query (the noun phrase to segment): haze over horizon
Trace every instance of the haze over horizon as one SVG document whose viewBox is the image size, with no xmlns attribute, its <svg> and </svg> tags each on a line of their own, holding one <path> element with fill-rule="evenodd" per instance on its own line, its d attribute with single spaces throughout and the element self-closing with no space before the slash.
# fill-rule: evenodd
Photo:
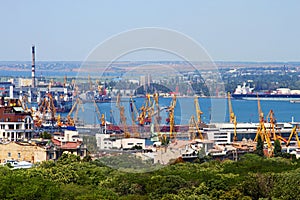
<svg viewBox="0 0 300 200">
<path fill-rule="evenodd" d="M 182 33 L 193 39 L 204 47 L 213 60 L 220 61 L 282 62 L 293 61 L 300 61 L 300 27 L 298 26 L 300 2 L 295 0 L 287 1 L 272 0 L 261 1 L 257 0 L 247 1 L 230 0 L 226 1 L 191 1 L 187 2 L 175 1 L 159 1 L 143 2 L 135 0 L 130 2 L 116 1 L 73 1 L 69 0 L 61 1 L 41 2 L 31 0 L 27 1 L 3 1 L 0 10 L 0 20 L 2 27 L 0 34 L 0 61 L 31 61 L 31 44 L 36 45 L 36 61 L 83 61 L 96 46 L 112 36 L 133 29 L 147 27 L 157 27 L 171 29 Z M 125 56 L 123 60 L 179 60 L 174 55 L 160 53 L 142 52 Z"/>
</svg>

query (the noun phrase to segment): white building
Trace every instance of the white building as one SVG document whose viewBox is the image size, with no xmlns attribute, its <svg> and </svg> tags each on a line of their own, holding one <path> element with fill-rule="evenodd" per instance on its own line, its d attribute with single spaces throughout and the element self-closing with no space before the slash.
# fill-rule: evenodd
<svg viewBox="0 0 300 200">
<path fill-rule="evenodd" d="M 111 149 L 130 149 L 135 146 L 139 146 L 143 148 L 141 149 L 145 149 L 145 139 L 135 138 L 114 138 L 112 137 L 108 134 L 96 134 L 97 146 L 100 150 Z"/>
<path fill-rule="evenodd" d="M 81 141 L 82 143 L 82 138 L 79 137 L 78 131 L 69 130 L 65 130 L 63 134 L 56 134 L 54 135 L 54 139 L 55 139 L 62 142 L 74 142 Z"/>
<path fill-rule="evenodd" d="M 30 113 L 25 112 L 19 105 L 13 106 L 5 106 L 1 105 L 0 110 L 0 141 L 10 141 L 27 140 L 31 139 L 32 135 L 33 127 L 33 120 Z"/>
<path fill-rule="evenodd" d="M 202 133 L 207 135 L 207 139 L 210 140 L 214 141 L 215 144 L 227 144 L 231 142 L 231 133 L 229 131 L 221 130 L 218 128 L 204 128 Z"/>
</svg>

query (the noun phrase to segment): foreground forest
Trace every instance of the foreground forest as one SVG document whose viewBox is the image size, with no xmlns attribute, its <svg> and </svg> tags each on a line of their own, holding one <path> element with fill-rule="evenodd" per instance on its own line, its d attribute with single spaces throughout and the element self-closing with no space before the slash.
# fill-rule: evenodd
<svg viewBox="0 0 300 200">
<path fill-rule="evenodd" d="M 257 199 L 261 198 L 270 199 L 300 199 L 299 195 L 300 187 L 300 161 L 278 157 L 274 158 L 264 158 L 254 154 L 245 155 L 241 160 L 236 162 L 228 160 L 224 161 L 211 161 L 200 164 L 198 163 L 179 163 L 173 164 L 155 171 L 144 173 L 128 173 L 124 172 L 104 166 L 99 160 L 95 161 L 81 160 L 77 156 L 67 154 L 56 162 L 48 161 L 30 169 L 11 170 L 8 166 L 0 167 L 0 199 L 134 199 L 138 200 L 147 199 L 188 199 L 192 200 L 199 199 Z"/>
</svg>

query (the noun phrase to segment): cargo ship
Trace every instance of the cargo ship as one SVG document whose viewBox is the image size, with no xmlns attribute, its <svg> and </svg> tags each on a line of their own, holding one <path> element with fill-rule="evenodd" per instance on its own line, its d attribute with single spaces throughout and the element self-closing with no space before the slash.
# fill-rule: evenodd
<svg viewBox="0 0 300 200">
<path fill-rule="evenodd" d="M 231 96 L 235 99 L 252 100 L 257 100 L 258 97 L 261 100 L 269 100 L 288 101 L 295 101 L 300 100 L 300 90 L 292 90 L 288 88 L 279 88 L 273 91 L 263 92 L 254 92 L 254 88 L 252 88 L 244 83 L 242 86 L 238 85 L 234 92 Z"/>
</svg>

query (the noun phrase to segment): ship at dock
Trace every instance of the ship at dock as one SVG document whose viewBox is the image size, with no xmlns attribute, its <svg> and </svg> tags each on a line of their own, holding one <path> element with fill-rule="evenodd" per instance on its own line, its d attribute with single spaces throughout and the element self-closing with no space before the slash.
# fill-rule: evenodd
<svg viewBox="0 0 300 200">
<path fill-rule="evenodd" d="M 257 100 L 257 98 L 261 99 L 262 100 L 269 100 L 288 101 L 292 101 L 290 102 L 299 101 L 300 99 L 300 90 L 292 90 L 288 88 L 278 88 L 275 90 L 264 92 L 255 92 L 254 89 L 245 83 L 242 84 L 244 85 L 238 85 L 233 94 L 232 93 L 232 98 L 236 99 L 249 100 Z"/>
</svg>

